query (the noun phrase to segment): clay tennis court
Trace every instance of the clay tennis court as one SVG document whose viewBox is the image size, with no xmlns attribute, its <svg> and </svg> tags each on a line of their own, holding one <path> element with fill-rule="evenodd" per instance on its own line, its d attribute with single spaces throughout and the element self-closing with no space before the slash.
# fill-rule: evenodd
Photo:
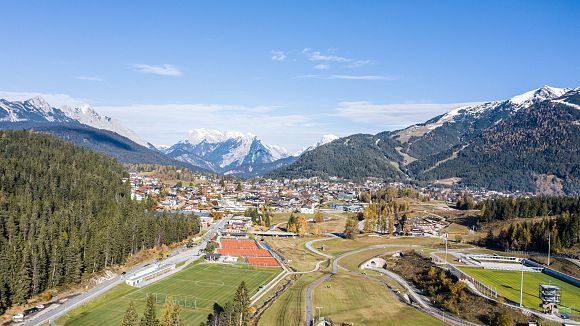
<svg viewBox="0 0 580 326">
<path fill-rule="evenodd" d="M 248 264 L 256 266 L 278 266 L 278 263 L 268 250 L 262 249 L 259 248 L 254 240 L 221 239 L 221 248 L 218 249 L 218 253 L 223 256 L 230 256 L 243 257 L 247 258 Z"/>
</svg>

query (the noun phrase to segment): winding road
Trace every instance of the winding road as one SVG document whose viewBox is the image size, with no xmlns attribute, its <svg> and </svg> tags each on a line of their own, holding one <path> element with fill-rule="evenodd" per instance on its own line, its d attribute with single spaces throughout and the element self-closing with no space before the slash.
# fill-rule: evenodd
<svg viewBox="0 0 580 326">
<path fill-rule="evenodd" d="M 396 248 L 400 249 L 401 247 L 416 248 L 422 246 L 416 245 L 398 245 L 394 244 L 376 245 L 350 251 L 341 255 L 336 257 L 323 253 L 311 246 L 318 241 L 325 241 L 333 238 L 326 238 L 309 241 L 306 245 L 307 249 L 324 257 L 332 260 L 332 273 L 325 276 L 308 286 L 306 293 L 306 325 L 311 326 L 313 321 L 312 308 L 312 290 L 325 281 L 333 276 L 341 269 L 348 272 L 382 284 L 392 291 L 391 286 L 383 280 L 350 270 L 343 266 L 340 266 L 339 263 L 342 259 L 351 255 L 371 250 L 380 249 Z M 477 325 L 446 314 L 433 306 L 424 298 L 409 284 L 397 274 L 385 270 L 373 269 L 384 274 L 403 286 L 408 292 L 410 296 L 419 306 L 411 305 L 431 315 L 436 318 L 441 319 L 448 323 L 464 326 L 464 325 L 473 326 Z M 400 300 L 397 296 L 395 297 Z"/>
</svg>

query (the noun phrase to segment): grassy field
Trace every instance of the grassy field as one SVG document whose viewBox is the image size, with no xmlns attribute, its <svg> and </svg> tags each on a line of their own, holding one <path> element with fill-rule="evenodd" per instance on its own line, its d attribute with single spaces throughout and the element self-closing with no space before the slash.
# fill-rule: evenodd
<svg viewBox="0 0 580 326">
<path fill-rule="evenodd" d="M 340 265 L 350 270 L 356 271 L 359 270 L 359 265 L 368 260 L 376 256 L 389 255 L 399 250 L 405 249 L 405 247 L 398 248 L 394 247 L 387 248 L 373 249 L 354 254 L 348 256 L 340 260 Z"/>
<path fill-rule="evenodd" d="M 324 258 L 313 253 L 306 249 L 304 244 L 314 238 L 275 238 L 266 239 L 266 242 L 279 254 L 286 260 L 287 265 L 299 271 L 311 271 L 315 266 L 316 262 L 324 260 Z"/>
<path fill-rule="evenodd" d="M 320 311 L 321 315 L 332 319 L 334 323 L 351 322 L 357 325 L 445 325 L 442 322 L 416 309 L 407 306 L 396 299 L 385 286 L 362 277 L 344 273 L 340 273 L 322 283 L 313 292 L 313 307 L 322 307 Z M 314 310 L 315 317 L 319 313 Z"/>
<path fill-rule="evenodd" d="M 260 319 L 258 325 L 263 326 L 277 325 L 278 326 L 286 326 L 305 325 L 305 297 L 306 287 L 311 283 L 322 277 L 323 273 L 318 272 L 316 273 L 304 274 L 275 301 L 264 313 Z"/>
<path fill-rule="evenodd" d="M 137 310 L 140 315 L 144 309 L 147 293 L 157 297 L 157 308 L 159 314 L 166 295 L 173 295 L 175 300 L 179 300 L 182 307 L 182 315 L 186 325 L 197 325 L 206 319 L 212 308 L 214 301 L 223 304 L 232 298 L 240 282 L 244 280 L 252 294 L 256 292 L 259 286 L 265 284 L 276 276 L 281 271 L 276 268 L 247 268 L 247 267 L 201 263 L 192 265 L 177 273 L 160 281 L 141 288 L 136 288 L 123 284 L 108 292 L 104 295 L 74 310 L 58 321 L 59 324 L 72 325 L 120 325 L 125 311 L 130 301 L 134 301 Z"/>
<path fill-rule="evenodd" d="M 559 280 L 543 273 L 531 272 L 524 272 L 524 281 L 523 302 L 524 306 L 539 310 L 541 302 L 538 293 L 540 283 L 556 285 L 561 287 L 561 305 L 569 308 L 573 308 L 572 313 L 576 314 L 580 313 L 580 289 L 568 283 Z M 463 267 L 462 270 L 486 284 L 496 288 L 499 294 L 515 302 L 519 302 L 520 290 L 520 279 L 521 273 L 518 271 L 508 271 L 488 270 L 477 268 Z"/>
<path fill-rule="evenodd" d="M 434 246 L 442 242 L 441 239 L 429 237 L 394 237 L 390 238 L 382 237 L 374 237 L 363 235 L 359 235 L 355 240 L 343 239 L 339 238 L 326 241 L 323 243 L 325 247 L 325 252 L 332 255 L 339 255 L 346 252 L 357 249 L 374 245 L 386 244 L 399 245 L 403 247 L 407 245 L 413 245 Z"/>
</svg>

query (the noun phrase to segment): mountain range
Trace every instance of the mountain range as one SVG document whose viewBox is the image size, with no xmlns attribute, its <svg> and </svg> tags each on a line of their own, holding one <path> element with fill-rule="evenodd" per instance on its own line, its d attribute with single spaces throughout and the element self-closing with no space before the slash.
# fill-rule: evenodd
<svg viewBox="0 0 580 326">
<path fill-rule="evenodd" d="M 339 139 L 305 153 L 290 165 L 272 171 L 267 177 L 334 177 L 346 179 L 363 180 L 369 177 L 397 181 L 434 182 L 480 187 L 496 190 L 580 194 L 580 88 L 573 89 L 545 86 L 503 101 L 494 101 L 459 108 L 421 123 L 393 132 L 386 131 L 375 135 L 365 134 L 353 135 Z"/>
<path fill-rule="evenodd" d="M 242 177 L 252 177 L 261 175 L 272 170 L 292 163 L 303 153 L 338 138 L 333 135 L 325 135 L 318 143 L 293 154 L 289 154 L 286 149 L 278 146 L 265 144 L 262 140 L 250 133 L 245 134 L 233 131 L 226 132 L 201 128 L 190 131 L 186 140 L 181 141 L 168 148 L 162 149 L 163 153 L 172 158 L 221 174 L 230 174 Z"/>
<path fill-rule="evenodd" d="M 105 116 L 100 115 L 87 105 L 75 108 L 68 107 L 58 108 L 53 107 L 41 97 L 35 97 L 25 101 L 10 101 L 0 98 L 0 129 L 31 129 L 36 131 L 50 133 L 74 144 L 100 152 L 115 158 L 124 163 L 139 163 L 172 165 L 196 168 L 179 161 L 173 160 L 157 150 L 150 144 L 145 141 L 132 131 L 124 126 L 120 122 Z"/>
<path fill-rule="evenodd" d="M 51 133 L 70 142 L 107 154 L 123 162 L 174 165 L 188 167 L 195 170 L 246 177 L 264 176 L 276 178 L 303 178 L 315 176 L 360 181 L 370 178 L 385 180 L 424 183 L 458 184 L 462 186 L 501 190 L 556 194 L 580 194 L 580 88 L 558 88 L 546 86 L 508 99 L 461 107 L 418 124 L 396 131 L 386 131 L 375 134 L 356 134 L 341 138 L 327 134 L 317 143 L 291 154 L 283 148 L 266 144 L 254 135 L 231 131 L 196 129 L 189 132 L 187 138 L 171 146 L 156 148 L 118 121 L 98 114 L 89 106 L 54 108 L 39 96 L 22 102 L 0 99 L 0 129 L 29 129 Z"/>
</svg>

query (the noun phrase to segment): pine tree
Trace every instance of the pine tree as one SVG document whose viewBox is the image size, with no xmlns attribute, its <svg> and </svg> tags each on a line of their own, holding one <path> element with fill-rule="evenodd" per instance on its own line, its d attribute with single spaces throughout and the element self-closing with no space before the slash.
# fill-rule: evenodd
<svg viewBox="0 0 580 326">
<path fill-rule="evenodd" d="M 239 326 L 248 326 L 250 319 L 250 310 L 249 312 L 250 304 L 250 296 L 248 290 L 246 286 L 245 281 L 242 281 L 236 291 L 234 298 L 233 308 L 234 314 L 234 325 Z"/>
<path fill-rule="evenodd" d="M 155 307 L 154 306 L 153 297 L 150 295 L 148 295 L 145 310 L 140 322 L 140 326 L 159 326 L 159 323 L 156 317 Z"/>
<path fill-rule="evenodd" d="M 180 313 L 181 313 L 181 309 L 179 305 L 175 303 L 172 296 L 168 296 L 166 299 L 166 302 L 163 309 L 161 318 L 160 323 L 161 326 L 179 326 L 183 325 L 183 321 L 182 321 Z"/>
<path fill-rule="evenodd" d="M 138 315 L 135 309 L 133 301 L 131 301 L 125 313 L 123 320 L 122 326 L 138 326 L 139 322 Z"/>
</svg>

